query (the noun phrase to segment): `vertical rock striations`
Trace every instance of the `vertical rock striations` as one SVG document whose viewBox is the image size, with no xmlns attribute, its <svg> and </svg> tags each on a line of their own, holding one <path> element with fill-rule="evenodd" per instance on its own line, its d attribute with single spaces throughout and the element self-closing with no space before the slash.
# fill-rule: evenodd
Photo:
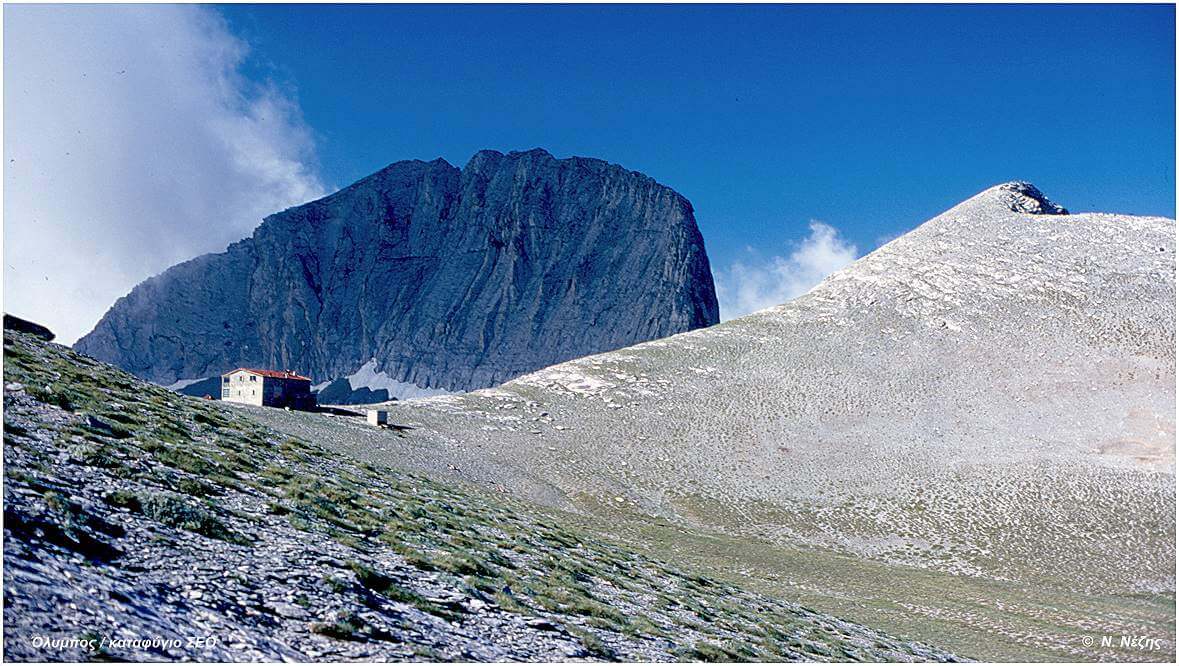
<svg viewBox="0 0 1179 666">
<path fill-rule="evenodd" d="M 442 160 L 398 162 L 330 196 L 267 217 L 251 237 L 231 245 L 225 252 L 197 257 L 144 282 L 114 304 L 92 332 L 77 342 L 76 349 L 159 383 L 209 376 L 242 365 L 299 369 L 319 381 L 346 376 L 371 360 L 391 379 L 424 387 L 463 390 L 488 386 L 561 361 L 717 323 L 717 304 L 707 256 L 688 200 L 648 177 L 593 158 L 557 159 L 540 149 L 524 152 L 479 151 L 461 171 Z"/>
</svg>

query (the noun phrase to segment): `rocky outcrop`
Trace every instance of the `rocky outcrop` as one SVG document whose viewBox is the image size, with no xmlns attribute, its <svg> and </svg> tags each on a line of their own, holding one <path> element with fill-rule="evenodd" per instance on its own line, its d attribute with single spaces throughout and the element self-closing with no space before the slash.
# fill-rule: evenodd
<svg viewBox="0 0 1179 666">
<path fill-rule="evenodd" d="M 78 350 L 162 384 L 214 375 L 240 365 L 295 369 L 320 381 L 347 376 L 372 358 L 387 377 L 422 387 L 463 390 L 489 386 L 553 363 L 717 323 L 718 309 L 708 261 L 689 201 L 647 176 L 592 158 L 557 159 L 542 150 L 505 154 L 482 150 L 461 171 L 443 160 L 398 162 L 326 198 L 268 216 L 251 237 L 230 246 L 225 252 L 197 257 L 141 284 L 114 305 L 92 332 L 75 343 Z"/>
<path fill-rule="evenodd" d="M 367 387 L 353 388 L 347 378 L 340 378 L 333 381 L 317 392 L 317 399 L 320 404 L 331 405 L 358 404 L 368 404 L 386 402 L 390 400 L 389 390 L 383 388 L 374 390 Z"/>
<path fill-rule="evenodd" d="M 997 195 L 1005 198 L 1012 212 L 1028 214 L 1061 215 L 1068 215 L 1069 211 L 1063 207 L 1051 201 L 1036 187 L 1030 183 L 1023 181 L 1014 181 L 1001 184 L 993 188 Z"/>
<path fill-rule="evenodd" d="M 56 337 L 47 327 L 9 314 L 3 314 L 3 327 L 7 330 L 13 330 L 31 334 L 47 341 L 51 341 Z"/>
</svg>

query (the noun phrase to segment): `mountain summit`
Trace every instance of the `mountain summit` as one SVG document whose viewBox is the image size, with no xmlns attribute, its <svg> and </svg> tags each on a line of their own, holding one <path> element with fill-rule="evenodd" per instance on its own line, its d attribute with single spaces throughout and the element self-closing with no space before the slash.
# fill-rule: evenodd
<svg viewBox="0 0 1179 666">
<path fill-rule="evenodd" d="M 231 245 L 225 252 L 196 257 L 144 282 L 115 303 L 90 334 L 77 341 L 76 349 L 162 384 L 215 375 L 241 365 L 297 369 L 319 380 L 345 377 L 362 370 L 387 382 L 458 391 L 485 387 L 558 362 L 717 323 L 719 311 L 708 261 L 689 201 L 649 177 L 597 159 L 557 159 L 542 149 L 521 152 L 480 151 L 461 170 L 442 160 L 397 162 L 327 197 L 267 217 L 251 237 Z"/>
<path fill-rule="evenodd" d="M 1060 215 L 1068 215 L 1069 211 L 1063 207 L 1051 201 L 1036 187 L 1030 183 L 1023 181 L 1013 181 L 998 185 L 980 194 L 979 196 L 994 195 L 1005 201 L 1012 212 L 1031 214 Z"/>
</svg>

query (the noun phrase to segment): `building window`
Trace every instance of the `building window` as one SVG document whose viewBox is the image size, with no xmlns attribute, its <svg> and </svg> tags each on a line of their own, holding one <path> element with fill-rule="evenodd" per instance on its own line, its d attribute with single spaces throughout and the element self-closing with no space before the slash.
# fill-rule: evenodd
<svg viewBox="0 0 1179 666">
<path fill-rule="evenodd" d="M 250 381 L 256 381 L 257 377 L 253 375 L 250 376 Z"/>
<path fill-rule="evenodd" d="M 226 384 L 230 383 L 230 377 L 226 376 L 228 377 L 223 377 L 223 383 Z"/>
</svg>

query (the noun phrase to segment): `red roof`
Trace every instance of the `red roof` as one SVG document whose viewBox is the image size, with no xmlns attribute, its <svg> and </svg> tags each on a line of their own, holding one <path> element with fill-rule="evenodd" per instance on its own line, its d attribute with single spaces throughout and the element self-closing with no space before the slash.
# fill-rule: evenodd
<svg viewBox="0 0 1179 666">
<path fill-rule="evenodd" d="M 312 381 L 309 377 L 302 376 L 290 371 L 280 371 L 263 369 L 245 368 L 239 368 L 224 374 L 231 374 L 242 371 L 266 377 L 281 379 L 303 380 Z"/>
</svg>

